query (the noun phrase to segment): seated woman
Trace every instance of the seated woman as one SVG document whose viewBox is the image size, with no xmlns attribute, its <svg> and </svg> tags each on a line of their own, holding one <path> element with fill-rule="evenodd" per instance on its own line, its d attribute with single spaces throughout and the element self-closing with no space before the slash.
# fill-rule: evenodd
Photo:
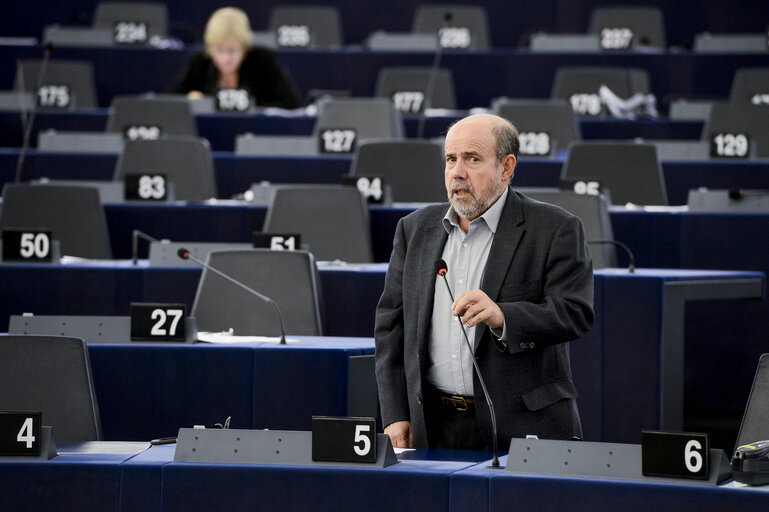
<svg viewBox="0 0 769 512">
<path fill-rule="evenodd" d="M 226 7 L 215 11 L 207 22 L 204 38 L 207 52 L 194 55 L 190 60 L 182 79 L 169 90 L 173 93 L 184 94 L 193 99 L 198 99 L 205 95 L 214 95 L 221 89 L 239 89 L 246 90 L 256 105 L 295 108 L 301 106 L 296 87 L 282 69 L 274 52 L 265 48 L 250 46 L 253 35 L 247 15 L 240 8 Z"/>
</svg>

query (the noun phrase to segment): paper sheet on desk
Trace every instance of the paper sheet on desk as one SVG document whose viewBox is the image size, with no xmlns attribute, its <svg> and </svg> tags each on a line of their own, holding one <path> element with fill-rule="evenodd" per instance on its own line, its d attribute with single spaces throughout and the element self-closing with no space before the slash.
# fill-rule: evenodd
<svg viewBox="0 0 769 512">
<path fill-rule="evenodd" d="M 279 344 L 280 342 L 280 337 L 256 336 L 238 336 L 234 335 L 232 330 L 227 331 L 213 332 L 197 331 L 197 337 L 198 341 L 207 343 L 226 344 L 263 342 Z M 290 338 L 286 338 L 286 343 L 295 343 L 299 340 Z"/>
</svg>

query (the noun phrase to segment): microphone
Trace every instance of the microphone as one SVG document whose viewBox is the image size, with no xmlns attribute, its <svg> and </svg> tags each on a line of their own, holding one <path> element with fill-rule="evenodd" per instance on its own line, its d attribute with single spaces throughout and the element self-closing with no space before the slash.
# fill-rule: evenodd
<svg viewBox="0 0 769 512">
<path fill-rule="evenodd" d="M 139 230 L 135 229 L 132 232 L 132 259 L 133 265 L 136 265 L 138 261 L 138 239 L 141 238 L 148 242 L 159 242 L 159 240 Z"/>
<path fill-rule="evenodd" d="M 428 81 L 423 101 L 423 105 L 422 112 L 420 116 L 417 131 L 417 139 L 423 139 L 426 121 L 426 110 L 431 107 L 433 92 L 439 69 L 440 62 L 442 58 L 443 49 L 440 43 L 440 30 L 439 32 L 436 50 L 428 77 Z M 454 17 L 450 11 L 445 13 L 444 18 L 444 27 L 448 27 Z"/>
<path fill-rule="evenodd" d="M 218 275 L 245 290 L 265 302 L 271 305 L 274 309 L 280 325 L 281 334 L 280 339 L 280 344 L 286 344 L 285 329 L 282 316 L 276 303 L 270 298 L 260 293 L 241 282 L 235 279 L 223 272 L 211 266 L 194 256 L 186 248 L 180 248 L 177 253 L 180 258 L 185 260 L 189 259 L 206 269 Z"/>
<path fill-rule="evenodd" d="M 37 104 L 36 97 L 44 79 L 47 66 L 53 47 L 49 41 L 45 46 L 40 69 L 33 94 L 33 102 L 30 113 L 28 117 L 22 116 L 23 141 L 16 167 L 14 183 L 19 183 L 20 181 L 26 154 L 30 145 L 29 141 L 37 109 Z M 23 63 L 20 59 L 18 63 L 22 88 L 20 92 L 24 93 Z M 26 106 L 22 105 L 22 112 Z M 22 96 L 22 104 L 25 103 Z"/>
<path fill-rule="evenodd" d="M 478 365 L 474 357 L 471 358 L 476 373 L 479 379 L 485 398 L 487 402 L 491 419 L 493 432 L 493 459 L 490 468 L 497 469 L 501 469 L 498 456 L 497 428 L 495 410 L 490 396 Z M 437 274 L 443 278 L 450 297 L 453 304 L 454 298 L 446 277 L 447 271 L 447 263 L 442 259 L 437 262 Z M 474 351 L 461 320 L 460 315 L 456 315 L 459 321 L 462 332 L 470 353 L 473 355 Z"/>
<path fill-rule="evenodd" d="M 625 244 L 615 240 L 607 239 L 605 240 L 598 240 L 588 241 L 587 244 L 610 245 L 614 245 L 623 249 L 626 253 L 629 259 L 628 270 L 629 273 L 635 273 L 635 265 L 634 256 L 630 248 Z"/>
</svg>

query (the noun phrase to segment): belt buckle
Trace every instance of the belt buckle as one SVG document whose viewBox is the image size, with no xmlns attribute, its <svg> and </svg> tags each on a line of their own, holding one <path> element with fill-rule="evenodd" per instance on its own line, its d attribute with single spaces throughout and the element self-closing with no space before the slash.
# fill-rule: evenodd
<svg viewBox="0 0 769 512">
<path fill-rule="evenodd" d="M 468 405 L 467 401 L 464 396 L 451 395 L 452 400 L 454 401 L 456 411 L 464 412 L 468 410 Z"/>
</svg>

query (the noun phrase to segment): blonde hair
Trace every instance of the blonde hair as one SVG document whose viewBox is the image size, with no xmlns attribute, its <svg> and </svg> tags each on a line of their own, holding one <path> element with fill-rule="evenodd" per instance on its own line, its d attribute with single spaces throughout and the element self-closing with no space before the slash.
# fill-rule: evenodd
<svg viewBox="0 0 769 512">
<path fill-rule="evenodd" d="M 230 37 L 238 41 L 247 50 L 251 45 L 253 34 L 248 17 L 243 10 L 233 7 L 225 7 L 217 10 L 212 14 L 207 23 L 205 31 L 204 40 L 207 50 L 210 52 L 211 47 Z"/>
</svg>

